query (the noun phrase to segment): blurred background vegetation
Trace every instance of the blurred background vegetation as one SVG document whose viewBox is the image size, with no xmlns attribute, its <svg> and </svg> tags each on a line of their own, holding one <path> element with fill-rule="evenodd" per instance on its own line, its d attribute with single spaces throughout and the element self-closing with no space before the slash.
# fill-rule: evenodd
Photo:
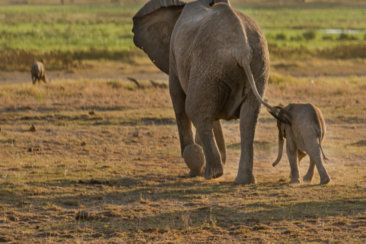
<svg viewBox="0 0 366 244">
<path fill-rule="evenodd" d="M 132 17 L 145 1 L 119 0 L 2 0 L 0 4 L 0 69 L 9 71 L 16 70 L 28 70 L 33 60 L 41 57 L 46 60 L 48 69 L 64 69 L 80 65 L 86 60 L 111 60 L 132 64 L 135 57 L 145 57 L 141 51 L 134 47 L 132 39 Z M 325 0 L 321 1 L 309 0 L 231 0 L 232 5 L 253 18 L 263 30 L 269 43 L 271 58 L 305 59 L 314 57 L 328 59 L 366 59 L 366 1 L 358 0 Z"/>
</svg>

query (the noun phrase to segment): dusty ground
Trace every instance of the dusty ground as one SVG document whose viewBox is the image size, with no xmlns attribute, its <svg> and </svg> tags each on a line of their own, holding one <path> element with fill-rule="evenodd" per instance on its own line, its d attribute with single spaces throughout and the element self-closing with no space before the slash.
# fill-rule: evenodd
<svg viewBox="0 0 366 244">
<path fill-rule="evenodd" d="M 160 71 L 154 66 L 151 63 L 147 58 L 136 58 L 134 65 L 113 61 L 85 61 L 80 65 L 76 67 L 72 67 L 67 70 L 47 70 L 47 76 L 50 80 L 51 83 L 56 82 L 59 80 L 73 80 L 84 79 L 89 81 L 102 79 L 107 80 L 120 80 L 125 79 L 128 77 L 134 77 L 145 80 L 167 80 L 168 76 Z M 30 71 L 25 71 L 3 72 L 0 71 L 0 85 L 9 84 L 32 83 L 31 78 Z M 47 65 L 45 65 L 46 69 L 47 69 Z"/>
<path fill-rule="evenodd" d="M 51 82 L 61 80 L 75 80 L 79 79 L 96 80 L 104 79 L 107 80 L 120 80 L 132 77 L 142 80 L 168 81 L 168 76 L 159 70 L 146 58 L 134 57 L 134 65 L 117 61 L 84 61 L 81 65 L 64 70 L 52 70 L 46 71 Z M 366 76 L 366 61 L 363 59 L 336 60 L 322 59 L 284 59 L 276 58 L 271 63 L 271 69 L 272 73 L 277 73 L 284 76 L 305 77 L 318 77 L 322 76 L 333 77 Z M 26 71 L 0 72 L 0 84 L 31 83 L 31 79 L 30 72 Z"/>
<path fill-rule="evenodd" d="M 0 241 L 41 243 L 48 242 L 77 243 L 87 242 L 130 243 L 158 242 L 177 243 L 235 242 L 264 243 L 313 242 L 362 243 L 366 241 L 366 76 L 295 78 L 277 75 L 267 89 L 266 98 L 273 104 L 293 102 L 312 102 L 322 109 L 328 126 L 328 133 L 323 145 L 325 152 L 330 159 L 325 165 L 332 179 L 329 185 L 319 187 L 317 171 L 311 184 L 288 185 L 289 168 L 286 154 L 276 169 L 270 165 L 276 156 L 277 142 L 275 121 L 263 109 L 256 131 L 254 168 L 257 184 L 246 186 L 232 184 L 236 175 L 240 151 L 238 121 L 223 122 L 228 152 L 228 158 L 224 176 L 216 180 L 207 181 L 202 178 L 187 178 L 188 171 L 180 156 L 177 132 L 168 89 L 152 87 L 148 80 L 166 80 L 162 74 L 154 78 L 135 75 L 135 70 L 120 77 L 85 78 L 65 77 L 55 78 L 50 84 L 33 86 L 29 83 L 1 85 L 0 93 Z M 143 89 L 138 89 L 123 77 L 134 75 L 143 81 Z M 309 163 L 307 158 L 301 165 L 301 176 L 305 173 Z"/>
</svg>

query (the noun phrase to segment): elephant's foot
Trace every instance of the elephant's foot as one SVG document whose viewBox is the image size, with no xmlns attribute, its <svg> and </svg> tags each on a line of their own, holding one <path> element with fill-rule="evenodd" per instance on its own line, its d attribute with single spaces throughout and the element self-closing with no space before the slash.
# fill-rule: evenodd
<svg viewBox="0 0 366 244">
<path fill-rule="evenodd" d="M 323 185 L 328 184 L 330 182 L 330 178 L 328 175 L 326 176 L 322 178 L 321 177 L 320 184 Z"/>
<path fill-rule="evenodd" d="M 244 185 L 249 184 L 254 184 L 256 183 L 255 178 L 253 174 L 248 175 L 246 174 L 241 174 L 239 173 L 236 178 L 235 181 L 236 184 L 240 184 Z"/>
<path fill-rule="evenodd" d="M 223 175 L 223 168 L 221 164 L 217 166 L 211 166 L 206 165 L 205 169 L 204 178 L 208 180 L 213 178 L 217 178 Z"/>
<path fill-rule="evenodd" d="M 290 184 L 296 184 L 300 183 L 300 182 L 299 178 L 293 178 L 290 180 Z"/>
<path fill-rule="evenodd" d="M 203 176 L 203 172 L 201 171 L 200 173 L 190 170 L 189 175 L 188 173 L 189 177 L 193 177 L 191 178 L 199 176 Z"/>
<path fill-rule="evenodd" d="M 191 171 L 190 170 L 189 176 L 194 177 L 203 175 L 204 157 L 204 155 L 201 147 L 195 144 L 190 144 L 184 148 L 183 155 L 184 160 L 187 165 Z"/>
<path fill-rule="evenodd" d="M 309 175 L 307 174 L 303 177 L 303 181 L 309 183 L 312 181 L 313 175 Z"/>
</svg>

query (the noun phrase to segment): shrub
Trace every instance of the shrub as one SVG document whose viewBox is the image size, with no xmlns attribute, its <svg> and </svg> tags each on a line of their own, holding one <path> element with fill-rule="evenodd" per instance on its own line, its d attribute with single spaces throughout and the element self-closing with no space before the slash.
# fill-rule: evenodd
<svg viewBox="0 0 366 244">
<path fill-rule="evenodd" d="M 278 40 L 286 40 L 287 38 L 285 34 L 283 33 L 278 33 L 280 34 L 276 34 L 275 39 Z"/>
<path fill-rule="evenodd" d="M 341 33 L 338 38 L 338 40 L 342 41 L 351 40 L 357 40 L 358 38 L 356 36 L 345 33 Z"/>
<path fill-rule="evenodd" d="M 321 38 L 324 40 L 333 40 L 333 37 L 330 35 L 325 35 Z"/>
<path fill-rule="evenodd" d="M 331 47 L 323 49 L 318 52 L 318 55 L 327 58 L 338 58 L 342 59 L 361 58 L 366 58 L 366 44 L 350 44 L 344 45 L 343 43 L 342 45 L 338 45 L 334 47 Z"/>
<path fill-rule="evenodd" d="M 301 41 L 302 39 L 302 37 L 300 36 L 293 36 L 289 39 L 292 41 Z"/>
<path fill-rule="evenodd" d="M 316 38 L 316 32 L 313 30 L 310 30 L 306 31 L 302 34 L 305 40 L 312 40 Z"/>
</svg>

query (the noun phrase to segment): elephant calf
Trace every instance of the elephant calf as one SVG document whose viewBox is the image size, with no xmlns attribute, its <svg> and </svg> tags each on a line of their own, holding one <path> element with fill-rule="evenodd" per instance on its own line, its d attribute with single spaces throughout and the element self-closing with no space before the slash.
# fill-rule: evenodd
<svg viewBox="0 0 366 244">
<path fill-rule="evenodd" d="M 33 84 L 35 84 L 37 81 L 37 79 L 39 83 L 41 80 L 46 83 L 48 80 L 46 76 L 46 73 L 45 68 L 43 62 L 43 60 L 39 60 L 41 61 L 36 61 L 31 67 L 31 75 Z"/>
<path fill-rule="evenodd" d="M 315 164 L 320 176 L 320 184 L 326 184 L 331 180 L 327 172 L 323 165 L 321 154 L 322 153 L 324 159 L 326 159 L 321 146 L 321 143 L 324 137 L 326 128 L 323 116 L 319 108 L 311 104 L 290 104 L 285 107 L 277 106 L 278 114 L 274 115 L 277 119 L 279 146 L 277 160 L 271 165 L 276 166 L 281 159 L 283 150 L 284 138 L 286 138 L 286 147 L 291 169 L 291 183 L 299 183 L 299 177 L 298 162 L 308 154 L 310 158 L 310 165 L 306 174 L 303 178 L 304 181 L 311 182 L 314 171 Z"/>
</svg>

